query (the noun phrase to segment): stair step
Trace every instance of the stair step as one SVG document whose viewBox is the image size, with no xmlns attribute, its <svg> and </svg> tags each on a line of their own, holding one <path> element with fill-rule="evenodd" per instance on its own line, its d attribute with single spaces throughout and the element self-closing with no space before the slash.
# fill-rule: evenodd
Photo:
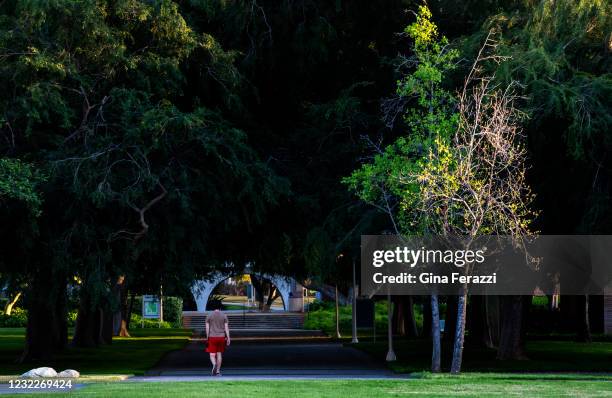
<svg viewBox="0 0 612 398">
<path fill-rule="evenodd" d="M 283 329 L 294 330 L 303 329 L 304 315 L 300 313 L 226 313 L 231 328 L 236 329 L 251 330 L 266 329 Z M 207 313 L 194 311 L 185 311 L 183 314 L 183 327 L 190 328 L 196 330 L 201 330 L 205 329 L 205 324 Z"/>
</svg>

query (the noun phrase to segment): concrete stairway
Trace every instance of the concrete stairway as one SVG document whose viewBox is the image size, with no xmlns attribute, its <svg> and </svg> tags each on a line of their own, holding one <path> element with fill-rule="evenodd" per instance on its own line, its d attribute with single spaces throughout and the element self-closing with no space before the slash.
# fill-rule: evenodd
<svg viewBox="0 0 612 398">
<path fill-rule="evenodd" d="M 271 312 L 267 313 L 255 312 L 251 313 L 247 312 L 225 312 L 228 317 L 229 325 L 232 330 L 296 330 L 303 329 L 304 317 L 304 313 L 276 312 Z M 184 311 L 182 319 L 183 321 L 183 327 L 192 329 L 196 331 L 201 331 L 205 329 L 206 312 L 190 311 Z"/>
</svg>

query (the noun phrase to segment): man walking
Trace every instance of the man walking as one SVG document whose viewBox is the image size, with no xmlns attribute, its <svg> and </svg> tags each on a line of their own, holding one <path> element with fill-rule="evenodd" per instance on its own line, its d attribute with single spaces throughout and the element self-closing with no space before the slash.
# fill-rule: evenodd
<svg viewBox="0 0 612 398">
<path fill-rule="evenodd" d="M 227 316 L 219 310 L 220 305 L 218 304 L 212 313 L 207 316 L 206 321 L 206 329 L 207 345 L 206 352 L 209 353 L 212 366 L 211 376 L 221 376 L 220 370 L 222 362 L 222 354 L 224 351 L 226 345 L 230 346 L 230 337 Z"/>
</svg>

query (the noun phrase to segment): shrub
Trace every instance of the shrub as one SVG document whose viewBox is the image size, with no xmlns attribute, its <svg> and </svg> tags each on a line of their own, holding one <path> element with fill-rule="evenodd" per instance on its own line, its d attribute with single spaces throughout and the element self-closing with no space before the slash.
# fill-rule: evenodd
<svg viewBox="0 0 612 398">
<path fill-rule="evenodd" d="M 171 323 L 175 323 L 180 322 L 182 314 L 182 310 L 183 302 L 182 298 L 178 297 L 173 297 L 169 296 L 163 298 L 163 319 Z"/>
<path fill-rule="evenodd" d="M 335 307 L 335 301 L 330 301 L 316 300 L 314 301 L 308 305 L 308 310 L 311 311 L 327 310 Z"/>
<path fill-rule="evenodd" d="M 19 307 L 15 307 L 10 315 L 0 314 L 0 327 L 27 327 L 27 319 L 28 315 L 27 310 L 23 309 Z"/>
<path fill-rule="evenodd" d="M 147 329 L 154 328 L 161 328 L 163 329 L 172 328 L 172 326 L 169 322 L 165 321 L 160 323 L 157 319 L 143 319 L 140 315 L 136 314 L 132 314 L 130 322 L 130 329 L 136 329 L 143 328 Z"/>
<path fill-rule="evenodd" d="M 135 296 L 134 299 L 132 310 L 132 314 L 141 315 L 142 315 L 142 296 Z M 129 306 L 129 301 L 130 299 L 128 297 L 128 304 Z"/>
<path fill-rule="evenodd" d="M 76 321 L 78 313 L 78 310 L 68 311 L 68 320 L 67 318 L 68 327 L 75 327 L 76 325 Z"/>
<path fill-rule="evenodd" d="M 330 335 L 335 334 L 335 301 L 316 301 L 311 304 L 308 312 L 305 317 L 304 326 L 307 329 L 321 330 Z M 376 329 L 381 333 L 385 332 L 387 325 L 387 307 L 386 300 L 375 302 L 375 309 Z M 352 321 L 352 305 L 339 306 L 340 324 L 340 328 L 344 334 L 350 333 Z"/>
</svg>

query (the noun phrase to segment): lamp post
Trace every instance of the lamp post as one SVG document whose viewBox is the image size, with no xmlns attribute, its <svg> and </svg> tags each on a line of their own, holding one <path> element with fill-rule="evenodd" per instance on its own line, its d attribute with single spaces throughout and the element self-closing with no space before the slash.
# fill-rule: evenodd
<svg viewBox="0 0 612 398">
<path fill-rule="evenodd" d="M 356 306 L 357 308 L 356 301 L 357 297 L 356 276 L 356 267 L 355 260 L 353 257 L 352 270 L 352 327 L 352 339 L 351 343 L 358 343 L 357 330 L 357 321 Z"/>
<path fill-rule="evenodd" d="M 396 356 L 393 349 L 392 322 L 392 313 L 393 315 L 391 297 L 389 291 L 387 297 L 388 311 L 388 352 L 386 356 L 386 361 L 388 362 L 396 360 Z"/>
</svg>

